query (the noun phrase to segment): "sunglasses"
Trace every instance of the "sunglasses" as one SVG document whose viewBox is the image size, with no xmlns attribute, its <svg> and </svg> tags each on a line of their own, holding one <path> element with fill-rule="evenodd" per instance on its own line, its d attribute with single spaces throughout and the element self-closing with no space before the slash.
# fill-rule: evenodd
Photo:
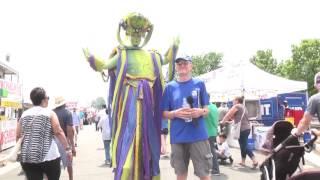
<svg viewBox="0 0 320 180">
<path fill-rule="evenodd" d="M 176 63 L 178 66 L 187 65 L 190 63 L 187 61 L 184 61 Z"/>
</svg>

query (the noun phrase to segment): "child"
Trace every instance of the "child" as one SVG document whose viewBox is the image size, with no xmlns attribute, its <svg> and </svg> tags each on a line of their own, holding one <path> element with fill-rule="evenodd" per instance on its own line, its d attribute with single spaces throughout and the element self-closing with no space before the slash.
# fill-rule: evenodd
<svg viewBox="0 0 320 180">
<path fill-rule="evenodd" d="M 233 160 L 231 154 L 229 150 L 229 147 L 226 141 L 226 137 L 227 138 L 225 134 L 219 134 L 218 138 L 217 149 L 216 154 L 217 152 L 218 159 L 222 160 L 221 161 L 221 163 L 225 163 L 225 162 L 228 158 L 231 165 L 233 162 Z"/>
</svg>

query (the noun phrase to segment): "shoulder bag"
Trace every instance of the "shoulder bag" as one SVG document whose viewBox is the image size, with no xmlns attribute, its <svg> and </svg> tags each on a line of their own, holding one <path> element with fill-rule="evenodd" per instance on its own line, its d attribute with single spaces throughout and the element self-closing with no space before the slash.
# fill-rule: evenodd
<svg viewBox="0 0 320 180">
<path fill-rule="evenodd" d="M 233 139 L 238 139 L 240 138 L 240 134 L 241 122 L 244 116 L 245 112 L 245 109 L 242 105 L 243 113 L 239 122 L 235 123 L 235 121 L 232 125 L 232 129 L 231 130 Z"/>
</svg>

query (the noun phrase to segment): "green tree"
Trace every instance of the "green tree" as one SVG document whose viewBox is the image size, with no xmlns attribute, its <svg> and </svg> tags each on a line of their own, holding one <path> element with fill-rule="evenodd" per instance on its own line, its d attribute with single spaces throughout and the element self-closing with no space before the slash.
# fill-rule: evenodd
<svg viewBox="0 0 320 180">
<path fill-rule="evenodd" d="M 272 74 L 276 74 L 278 73 L 277 66 L 277 60 L 273 57 L 272 52 L 272 50 L 268 49 L 266 50 L 258 50 L 255 55 L 251 58 L 250 57 L 250 62 L 252 63 L 261 69 Z"/>
<path fill-rule="evenodd" d="M 313 85 L 314 85 L 314 75 L 318 72 L 320 71 L 320 39 L 312 39 L 308 40 L 304 40 L 298 45 L 292 45 L 292 58 L 286 61 L 281 64 L 281 74 L 290 79 L 296 80 L 307 81 L 308 85 L 308 91 L 309 95 L 316 93 L 316 90 Z"/>
<path fill-rule="evenodd" d="M 91 106 L 98 109 L 102 109 L 102 105 L 106 104 L 106 103 L 103 97 L 97 97 L 96 99 L 92 101 Z"/>
<path fill-rule="evenodd" d="M 220 67 L 220 64 L 222 60 L 224 54 L 220 53 L 211 52 L 203 55 L 198 55 L 192 56 L 193 72 L 192 71 L 193 76 L 197 76 L 211 71 L 216 69 Z"/>
</svg>

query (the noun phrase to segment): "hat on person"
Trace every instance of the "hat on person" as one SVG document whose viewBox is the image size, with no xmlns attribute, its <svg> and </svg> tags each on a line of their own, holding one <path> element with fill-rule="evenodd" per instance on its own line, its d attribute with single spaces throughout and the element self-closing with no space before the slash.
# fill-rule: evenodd
<svg viewBox="0 0 320 180">
<path fill-rule="evenodd" d="M 54 104 L 55 108 L 56 108 L 61 106 L 65 104 L 66 104 L 66 102 L 64 98 L 65 97 L 59 96 L 55 98 L 55 106 Z"/>
<path fill-rule="evenodd" d="M 175 59 L 175 61 L 176 63 L 183 60 L 186 61 L 192 62 L 192 57 L 187 55 L 180 55 L 182 56 L 177 56 L 179 57 Z"/>
</svg>

